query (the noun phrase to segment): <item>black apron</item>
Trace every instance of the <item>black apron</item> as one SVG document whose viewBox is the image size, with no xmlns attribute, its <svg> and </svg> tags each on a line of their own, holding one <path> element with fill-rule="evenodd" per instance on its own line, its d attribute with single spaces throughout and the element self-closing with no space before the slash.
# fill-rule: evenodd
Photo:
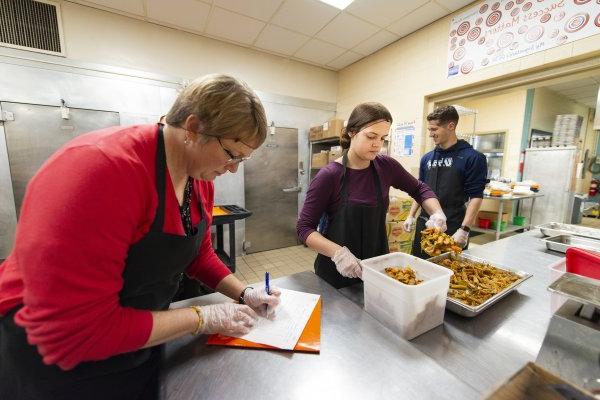
<svg viewBox="0 0 600 400">
<path fill-rule="evenodd" d="M 385 224 L 386 211 L 384 207 L 379 176 L 372 161 L 369 167 L 373 174 L 377 196 L 377 206 L 350 204 L 348 200 L 348 186 L 346 178 L 347 160 L 347 151 L 343 157 L 343 169 L 341 187 L 341 203 L 340 207 L 327 227 L 324 237 L 342 246 L 346 246 L 358 259 L 365 259 L 389 253 Z M 318 253 L 315 262 L 315 273 L 337 289 L 346 287 L 362 281 L 358 278 L 351 278 L 343 277 L 337 270 L 334 262 L 328 257 Z"/>
<path fill-rule="evenodd" d="M 16 307 L 0 320 L 0 399 L 18 400 L 23 399 L 158 399 L 159 391 L 158 375 L 161 358 L 162 345 L 118 355 L 101 361 L 83 362 L 70 371 L 64 371 L 55 365 L 44 365 L 36 347 L 28 344 L 24 329 L 14 323 L 14 315 L 20 307 Z M 123 287 L 119 294 L 120 304 L 125 307 L 147 310 L 166 310 L 178 288 L 180 275 L 196 257 L 206 228 L 206 219 L 201 200 L 198 205 L 201 212 L 201 220 L 189 237 L 163 233 L 165 197 L 166 159 L 162 126 L 159 126 L 156 159 L 156 185 L 158 197 L 158 206 L 150 231 L 141 240 L 130 247 L 123 272 Z"/>
<path fill-rule="evenodd" d="M 452 236 L 462 225 L 466 211 L 466 203 L 468 200 L 464 190 L 464 178 L 462 174 L 455 166 L 454 162 L 442 157 L 442 159 L 435 149 L 432 159 L 432 167 L 427 170 L 424 182 L 432 189 L 438 198 L 447 219 L 447 233 Z M 416 230 L 412 248 L 412 254 L 422 259 L 426 259 L 431 257 L 422 251 L 420 246 L 421 236 L 420 232 L 426 228 L 425 224 L 429 216 L 423 208 L 416 224 Z M 438 161 L 438 157 L 442 165 L 438 165 L 433 163 Z M 467 242 L 465 249 L 469 246 Z"/>
</svg>

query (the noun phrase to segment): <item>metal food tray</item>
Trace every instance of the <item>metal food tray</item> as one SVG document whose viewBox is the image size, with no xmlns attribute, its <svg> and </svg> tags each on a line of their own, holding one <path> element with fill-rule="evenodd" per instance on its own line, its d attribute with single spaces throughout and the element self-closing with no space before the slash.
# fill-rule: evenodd
<svg viewBox="0 0 600 400">
<path fill-rule="evenodd" d="M 548 236 L 567 235 L 573 235 L 586 237 L 596 239 L 600 239 L 600 229 L 589 228 L 576 225 L 554 222 L 550 222 L 537 226 L 540 230 L 544 236 Z"/>
<path fill-rule="evenodd" d="M 446 308 L 453 312 L 466 317 L 472 317 L 476 316 L 513 291 L 522 283 L 533 276 L 532 274 L 489 262 L 483 259 L 467 254 L 462 253 L 457 255 L 452 253 L 445 253 L 428 259 L 429 262 L 438 263 L 445 259 L 450 258 L 457 260 L 467 260 L 475 262 L 484 263 L 496 268 L 514 273 L 521 278 L 484 302 L 477 306 L 470 306 L 450 297 L 447 297 Z"/>
<path fill-rule="evenodd" d="M 547 248 L 550 250 L 566 253 L 567 249 L 573 247 L 600 252 L 600 240 L 583 237 L 572 235 L 567 235 L 563 234 L 543 239 L 546 244 Z"/>
</svg>

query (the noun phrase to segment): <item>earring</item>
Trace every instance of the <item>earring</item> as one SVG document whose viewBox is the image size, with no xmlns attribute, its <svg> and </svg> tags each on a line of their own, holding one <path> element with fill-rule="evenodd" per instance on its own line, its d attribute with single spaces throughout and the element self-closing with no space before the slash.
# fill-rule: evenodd
<svg viewBox="0 0 600 400">
<path fill-rule="evenodd" d="M 187 134 L 184 140 L 184 144 L 187 145 L 189 142 L 189 136 L 188 138 Z"/>
</svg>

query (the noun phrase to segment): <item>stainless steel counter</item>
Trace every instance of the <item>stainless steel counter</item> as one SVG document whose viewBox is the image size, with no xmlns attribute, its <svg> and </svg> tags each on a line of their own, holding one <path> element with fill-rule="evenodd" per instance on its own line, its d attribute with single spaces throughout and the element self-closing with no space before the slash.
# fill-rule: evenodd
<svg viewBox="0 0 600 400">
<path fill-rule="evenodd" d="M 313 398 L 378 399 L 389 398 L 432 399 L 479 398 L 514 373 L 528 361 L 535 361 L 550 319 L 550 300 L 546 288 L 549 283 L 548 265 L 560 258 L 561 254 L 548 251 L 539 239 L 543 236 L 535 230 L 469 250 L 470 254 L 535 274 L 517 291 L 475 318 L 464 318 L 446 311 L 445 324 L 409 341 L 401 339 L 362 310 L 362 284 L 337 291 L 309 271 L 275 280 L 278 286 L 322 295 L 322 319 L 321 351 L 320 355 L 271 351 L 234 349 L 205 345 L 206 337 L 184 337 L 168 344 L 165 350 L 166 362 L 162 382 L 163 397 L 172 400 L 210 398 L 233 399 L 298 399 Z M 220 295 L 211 295 L 174 304 L 180 306 L 213 302 L 224 298 Z"/>
</svg>

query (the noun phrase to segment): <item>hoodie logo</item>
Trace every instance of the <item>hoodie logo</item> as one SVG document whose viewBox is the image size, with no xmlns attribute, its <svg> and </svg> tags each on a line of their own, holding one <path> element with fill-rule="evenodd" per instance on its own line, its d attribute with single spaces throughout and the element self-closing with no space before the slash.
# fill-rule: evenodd
<svg viewBox="0 0 600 400">
<path fill-rule="evenodd" d="M 452 167 L 453 163 L 453 158 L 449 157 L 450 158 L 444 158 L 436 160 L 428 160 L 427 163 L 427 169 L 435 168 L 440 167 L 444 167 L 448 168 Z"/>
</svg>

